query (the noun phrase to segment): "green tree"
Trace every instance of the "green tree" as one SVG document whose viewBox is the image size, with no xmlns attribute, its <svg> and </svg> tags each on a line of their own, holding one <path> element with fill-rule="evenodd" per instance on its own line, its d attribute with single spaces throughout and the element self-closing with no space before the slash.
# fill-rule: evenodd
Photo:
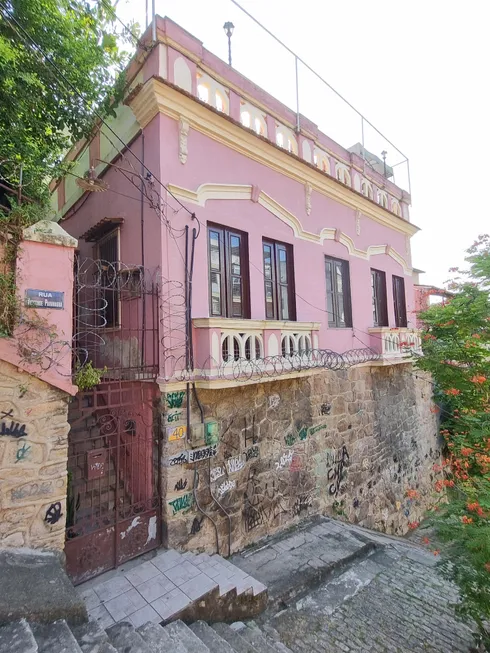
<svg viewBox="0 0 490 653">
<path fill-rule="evenodd" d="M 425 326 L 423 337 L 423 356 L 417 362 L 418 368 L 431 372 L 435 383 L 434 399 L 441 408 L 441 432 L 445 442 L 445 456 L 442 466 L 443 477 L 435 483 L 436 501 L 430 522 L 435 526 L 437 535 L 445 544 L 442 550 L 440 567 L 443 573 L 459 585 L 462 602 L 457 608 L 461 614 L 474 620 L 478 627 L 483 645 L 490 651 L 490 634 L 487 629 L 490 618 L 490 296 L 490 238 L 484 234 L 467 251 L 468 270 L 451 269 L 457 275 L 449 286 L 455 295 L 447 305 L 433 305 L 422 316 Z"/>
<path fill-rule="evenodd" d="M 118 73 L 127 60 L 127 54 L 118 48 L 118 37 L 112 0 L 85 1 L 79 0 L 0 0 L 0 171 L 10 184 L 17 185 L 21 162 L 23 166 L 23 182 L 27 194 L 37 200 L 44 200 L 48 197 L 47 181 L 59 172 L 58 166 L 64 154 L 72 144 L 89 133 L 94 124 L 94 111 L 99 110 L 106 114 L 111 104 L 121 93 L 124 81 L 123 76 Z M 48 58 L 57 66 L 62 75 L 49 63 Z"/>
</svg>

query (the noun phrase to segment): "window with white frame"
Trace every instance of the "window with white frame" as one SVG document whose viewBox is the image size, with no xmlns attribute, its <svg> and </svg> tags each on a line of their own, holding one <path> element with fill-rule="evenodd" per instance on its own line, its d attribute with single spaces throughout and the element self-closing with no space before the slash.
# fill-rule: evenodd
<svg viewBox="0 0 490 653">
<path fill-rule="evenodd" d="M 346 185 L 351 186 L 351 178 L 350 173 L 346 166 L 339 164 L 337 164 L 336 169 L 336 175 L 338 180 L 342 183 Z"/>
<path fill-rule="evenodd" d="M 386 192 L 379 190 L 378 189 L 377 198 L 377 203 L 384 208 L 388 208 L 388 198 Z"/>
<path fill-rule="evenodd" d="M 366 179 L 362 179 L 361 184 L 361 193 L 366 197 L 367 197 L 372 200 L 373 198 L 373 191 L 372 186 Z"/>
</svg>

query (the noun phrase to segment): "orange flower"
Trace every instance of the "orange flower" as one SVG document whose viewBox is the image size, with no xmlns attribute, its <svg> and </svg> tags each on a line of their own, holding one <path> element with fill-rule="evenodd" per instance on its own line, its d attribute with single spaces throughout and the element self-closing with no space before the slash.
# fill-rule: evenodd
<svg viewBox="0 0 490 653">
<path fill-rule="evenodd" d="M 436 406 L 431 406 L 430 411 L 431 413 L 435 413 L 436 414 L 440 412 L 440 408 Z"/>
<path fill-rule="evenodd" d="M 460 394 L 460 390 L 459 390 L 455 388 L 451 388 L 447 390 L 446 389 L 445 394 L 448 395 L 456 396 Z"/>
<path fill-rule="evenodd" d="M 466 516 L 465 514 L 462 518 L 462 523 L 466 524 L 470 524 L 473 523 L 473 518 Z"/>
<path fill-rule="evenodd" d="M 480 335 L 475 333 L 476 334 L 472 334 L 472 337 L 476 339 L 480 339 L 481 337 Z"/>
<path fill-rule="evenodd" d="M 414 499 L 418 498 L 419 495 L 416 489 L 410 489 L 406 491 L 406 496 L 410 499 Z"/>
<path fill-rule="evenodd" d="M 434 556 L 438 556 L 440 554 L 440 550 L 434 550 L 433 552 Z"/>
<path fill-rule="evenodd" d="M 410 522 L 408 523 L 408 527 L 413 530 L 419 527 L 419 522 L 415 521 L 414 522 Z"/>
<path fill-rule="evenodd" d="M 472 455 L 473 451 L 471 448 L 467 447 L 463 447 L 461 450 L 461 455 L 466 456 Z"/>
<path fill-rule="evenodd" d="M 445 487 L 454 487 L 454 482 L 453 480 L 449 480 L 445 479 L 443 482 Z"/>
<path fill-rule="evenodd" d="M 444 485 L 442 480 L 438 480 L 435 484 L 435 489 L 437 492 L 441 492 L 444 486 Z"/>
<path fill-rule="evenodd" d="M 422 538 L 422 540 L 423 544 L 428 545 L 429 543 L 429 538 L 426 537 Z"/>
<path fill-rule="evenodd" d="M 482 375 L 475 375 L 469 380 L 472 382 L 476 384 L 482 384 L 486 381 L 486 377 Z"/>
</svg>

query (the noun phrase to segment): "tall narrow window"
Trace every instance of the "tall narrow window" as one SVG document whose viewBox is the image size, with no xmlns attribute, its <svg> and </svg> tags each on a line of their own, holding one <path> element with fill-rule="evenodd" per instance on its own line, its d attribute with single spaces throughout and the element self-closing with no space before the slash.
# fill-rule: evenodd
<svg viewBox="0 0 490 653">
<path fill-rule="evenodd" d="M 249 318 L 248 256 L 248 248 L 247 235 L 239 231 L 232 231 L 213 225 L 208 227 L 209 269 L 210 301 L 210 316 L 217 316 L 235 318 Z"/>
<path fill-rule="evenodd" d="M 266 319 L 277 320 L 296 320 L 294 285 L 293 251 L 291 245 L 265 240 L 263 240 L 263 256 L 265 287 L 265 297 Z"/>
<path fill-rule="evenodd" d="M 373 314 L 373 325 L 379 327 L 388 326 L 387 302 L 386 289 L 386 277 L 385 272 L 373 269 L 371 269 L 372 294 Z"/>
<path fill-rule="evenodd" d="M 352 327 L 352 316 L 350 292 L 349 263 L 344 260 L 329 257 L 325 257 L 326 273 L 327 300 L 328 322 L 329 326 L 340 328 Z"/>
<path fill-rule="evenodd" d="M 114 230 L 99 240 L 96 245 L 97 257 L 100 261 L 101 306 L 99 306 L 99 314 L 103 323 L 100 325 L 108 328 L 112 328 L 120 326 L 119 313 L 119 287 L 118 280 L 119 246 L 119 234 L 118 230 Z"/>
<path fill-rule="evenodd" d="M 403 277 L 393 276 L 393 292 L 395 316 L 395 321 L 396 327 L 407 327 L 406 299 L 405 298 L 405 285 Z"/>
</svg>

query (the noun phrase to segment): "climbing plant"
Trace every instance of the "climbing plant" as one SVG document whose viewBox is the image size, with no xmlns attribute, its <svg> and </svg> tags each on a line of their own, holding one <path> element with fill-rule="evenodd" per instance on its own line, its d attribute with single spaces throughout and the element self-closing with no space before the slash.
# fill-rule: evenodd
<svg viewBox="0 0 490 653">
<path fill-rule="evenodd" d="M 442 435 L 445 445 L 445 454 L 442 463 L 435 471 L 442 471 L 444 476 L 436 482 L 435 491 L 437 499 L 431 513 L 430 522 L 435 528 L 437 538 L 442 541 L 440 568 L 443 574 L 459 585 L 461 600 L 458 610 L 461 615 L 473 619 L 477 625 L 483 646 L 490 651 L 490 634 L 487 627 L 490 616 L 490 296 L 490 237 L 483 234 L 467 251 L 468 268 L 464 270 L 452 269 L 454 277 L 449 286 L 454 296 L 447 305 L 433 305 L 421 316 L 425 325 L 423 336 L 423 356 L 416 361 L 419 368 L 430 372 L 435 383 L 434 399 L 440 410 Z"/>
</svg>

